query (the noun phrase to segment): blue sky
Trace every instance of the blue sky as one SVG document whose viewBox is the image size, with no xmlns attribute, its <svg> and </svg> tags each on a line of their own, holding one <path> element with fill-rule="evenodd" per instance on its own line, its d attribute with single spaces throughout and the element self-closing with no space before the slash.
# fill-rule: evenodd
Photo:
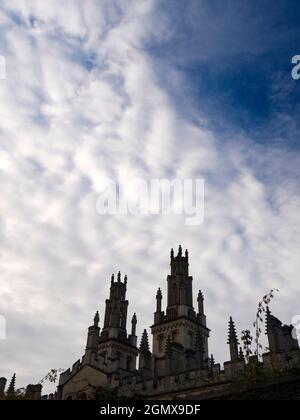
<svg viewBox="0 0 300 420">
<path fill-rule="evenodd" d="M 6 59 L 6 80 L 0 80 L 0 176 L 1 190 L 0 213 L 0 314 L 7 320 L 7 340 L 0 340 L 0 376 L 10 377 L 16 370 L 19 386 L 38 381 L 52 368 L 67 368 L 82 355 L 88 327 L 97 309 L 102 315 L 112 272 L 128 273 L 129 319 L 135 311 L 138 316 L 138 334 L 152 323 L 157 288 L 162 287 L 165 302 L 170 249 L 181 244 L 190 251 L 190 269 L 194 279 L 194 295 L 201 288 L 204 294 L 208 326 L 212 330 L 209 346 L 217 361 L 228 360 L 227 321 L 232 315 L 239 331 L 252 325 L 258 300 L 275 286 L 280 290 L 271 306 L 275 314 L 288 324 L 299 311 L 300 232 L 299 217 L 299 120 L 300 82 L 291 78 L 291 58 L 300 52 L 299 1 L 287 1 L 109 0 L 23 1 L 2 0 L 0 7 L 0 54 Z M 101 217 L 96 211 L 96 202 L 107 178 L 114 179 L 121 173 L 129 180 L 160 178 L 205 179 L 205 218 L 202 226 L 186 227 L 184 216 L 126 217 Z"/>
<path fill-rule="evenodd" d="M 277 113 L 290 113 L 296 119 L 299 106 L 299 84 L 293 83 L 290 76 L 292 66 L 291 59 L 297 50 L 299 42 L 299 24 L 300 6 L 298 1 L 264 1 L 260 2 L 238 1 L 191 1 L 186 2 L 176 1 L 163 1 L 155 16 L 159 20 L 167 20 L 172 34 L 165 40 L 148 40 L 149 51 L 159 58 L 162 68 L 162 74 L 169 74 L 163 70 L 170 66 L 175 67 L 182 77 L 185 88 L 180 94 L 187 95 L 192 104 L 202 112 L 206 112 L 213 128 L 244 130 L 260 142 L 277 143 L 278 138 L 264 135 L 273 127 L 272 122 Z M 299 142 L 289 132 L 289 127 L 285 126 L 287 132 L 286 147 L 297 147 Z M 202 109 L 205 100 L 206 110 Z"/>
</svg>

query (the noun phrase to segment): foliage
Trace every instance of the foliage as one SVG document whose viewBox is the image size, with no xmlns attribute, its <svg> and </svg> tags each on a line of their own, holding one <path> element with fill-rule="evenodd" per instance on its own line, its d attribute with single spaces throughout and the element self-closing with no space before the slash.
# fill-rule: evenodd
<svg viewBox="0 0 300 420">
<path fill-rule="evenodd" d="M 260 342 L 260 337 L 262 330 L 262 325 L 264 321 L 263 314 L 265 314 L 268 306 L 274 297 L 275 292 L 279 292 L 279 290 L 277 289 L 272 289 L 269 293 L 264 296 L 263 297 L 261 301 L 259 302 L 255 320 L 253 324 L 253 325 L 255 329 L 255 343 L 256 347 L 254 355 L 255 354 L 259 359 L 261 356 L 262 345 Z"/>
<path fill-rule="evenodd" d="M 241 333 L 241 339 L 243 343 L 243 347 L 247 364 L 249 363 L 250 355 L 251 357 L 252 353 L 251 347 L 253 338 L 251 335 L 250 330 L 243 330 Z"/>
<path fill-rule="evenodd" d="M 39 383 L 39 384 L 43 384 L 44 382 L 48 381 L 52 383 L 55 383 L 57 380 L 58 374 L 64 371 L 65 370 L 60 368 L 58 369 L 51 369 L 47 374 Z"/>
</svg>

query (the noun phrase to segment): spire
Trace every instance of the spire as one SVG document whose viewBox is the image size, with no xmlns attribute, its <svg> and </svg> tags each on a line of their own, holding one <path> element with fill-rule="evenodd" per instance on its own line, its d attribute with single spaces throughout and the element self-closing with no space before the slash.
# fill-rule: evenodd
<svg viewBox="0 0 300 420">
<path fill-rule="evenodd" d="M 94 326 L 97 327 L 99 326 L 100 319 L 99 314 L 99 312 L 97 311 L 94 318 Z"/>
<path fill-rule="evenodd" d="M 127 273 L 124 278 L 124 282 L 125 286 L 127 286 L 128 278 Z"/>
<path fill-rule="evenodd" d="M 178 254 L 179 257 L 182 257 L 182 247 L 183 246 L 179 245 L 179 249 Z"/>
<path fill-rule="evenodd" d="M 160 288 L 158 288 L 157 294 L 156 297 L 157 301 L 158 300 L 162 299 L 162 293 Z"/>
<path fill-rule="evenodd" d="M 187 248 L 185 251 L 185 256 L 188 260 L 189 254 Z"/>
<path fill-rule="evenodd" d="M 7 392 L 8 395 L 14 395 L 15 393 L 15 385 L 16 379 L 16 375 L 15 372 L 12 378 L 9 386 Z"/>
<path fill-rule="evenodd" d="M 238 344 L 238 341 L 235 326 L 232 317 L 230 317 L 229 323 L 229 327 L 228 340 L 227 344 L 231 344 L 229 343 L 233 342 Z"/>
<path fill-rule="evenodd" d="M 119 270 L 118 275 L 118 281 L 120 284 L 121 280 L 121 273 Z"/>
<path fill-rule="evenodd" d="M 171 254 L 170 255 L 172 261 L 174 258 L 174 250 L 172 247 L 171 252 Z"/>
<path fill-rule="evenodd" d="M 143 353 L 150 353 L 150 350 L 148 336 L 148 335 L 146 328 L 143 333 L 140 345 L 140 352 Z"/>
<path fill-rule="evenodd" d="M 113 285 L 114 281 L 114 274 L 112 274 L 111 279 L 111 285 Z"/>
<path fill-rule="evenodd" d="M 238 346 L 239 342 L 238 341 L 235 326 L 232 317 L 230 317 L 229 324 L 229 328 L 227 345 L 228 343 L 230 348 L 230 353 L 231 361 L 233 362 L 237 362 L 239 359 Z"/>
</svg>

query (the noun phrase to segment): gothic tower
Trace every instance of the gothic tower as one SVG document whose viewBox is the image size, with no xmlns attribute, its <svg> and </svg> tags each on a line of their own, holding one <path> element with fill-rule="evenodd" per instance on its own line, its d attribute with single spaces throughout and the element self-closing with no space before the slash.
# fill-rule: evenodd
<svg viewBox="0 0 300 420">
<path fill-rule="evenodd" d="M 204 360 L 208 358 L 208 344 L 209 330 L 206 326 L 206 318 L 204 314 L 204 299 L 202 293 L 199 291 L 198 300 L 198 313 L 196 314 L 193 305 L 193 298 L 192 283 L 193 279 L 189 274 L 189 257 L 187 249 L 184 254 L 180 245 L 176 258 L 172 248 L 171 252 L 171 262 L 170 260 L 171 272 L 167 279 L 167 305 L 166 312 L 162 311 L 162 293 L 159 288 L 156 298 L 156 311 L 154 315 L 154 323 L 152 327 L 153 341 L 153 354 L 157 357 L 163 357 L 166 351 L 167 343 L 176 343 L 182 346 L 183 350 L 194 350 L 196 340 L 199 335 L 203 345 L 203 356 Z"/>
<path fill-rule="evenodd" d="M 136 330 L 137 319 L 135 313 L 131 322 L 131 334 L 127 335 L 127 322 L 128 300 L 126 300 L 127 282 L 127 275 L 122 283 L 121 279 L 121 274 L 119 271 L 117 281 L 115 281 L 114 274 L 111 279 L 110 295 L 106 302 L 106 306 L 104 324 L 99 339 L 98 352 L 99 356 L 103 358 L 108 367 L 110 364 L 129 371 L 134 371 L 136 367 L 136 359 L 138 354 Z"/>
</svg>

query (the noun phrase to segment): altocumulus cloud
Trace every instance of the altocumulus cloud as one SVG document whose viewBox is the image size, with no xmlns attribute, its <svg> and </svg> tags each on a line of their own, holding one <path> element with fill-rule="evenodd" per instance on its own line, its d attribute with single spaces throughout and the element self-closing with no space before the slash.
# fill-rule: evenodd
<svg viewBox="0 0 300 420">
<path fill-rule="evenodd" d="M 157 286 L 165 287 L 170 248 L 181 244 L 190 250 L 190 267 L 194 280 L 194 293 L 200 288 L 204 291 L 209 326 L 212 330 L 210 348 L 217 360 L 224 361 L 228 357 L 226 343 L 227 318 L 232 314 L 240 330 L 252 324 L 258 299 L 273 287 L 279 287 L 280 293 L 273 304 L 274 313 L 288 322 L 297 313 L 300 234 L 299 223 L 299 156 L 287 149 L 258 145 L 245 135 L 227 138 L 208 128 L 209 117 L 199 109 L 191 120 L 179 104 L 180 80 L 175 67 L 169 72 L 173 82 L 166 88 L 162 82 L 160 63 L 146 46 L 154 39 L 156 44 L 173 36 L 167 20 L 159 16 L 156 1 L 37 1 L 26 2 L 3 0 L 0 8 L 1 38 L 1 54 L 7 58 L 7 78 L 0 81 L 1 112 L 0 117 L 0 169 L 1 191 L 0 214 L 0 312 L 7 320 L 7 340 L 0 342 L 0 376 L 10 376 L 16 370 L 19 386 L 38 381 L 53 367 L 67 368 L 82 354 L 87 328 L 97 308 L 103 313 L 111 273 L 120 270 L 129 277 L 130 316 L 137 311 L 139 330 L 151 325 Z M 204 178 L 206 183 L 205 220 L 202 226 L 186 227 L 183 216 L 122 217 L 97 215 L 95 206 L 105 178 L 116 178 L 120 171 L 129 178 Z"/>
</svg>

